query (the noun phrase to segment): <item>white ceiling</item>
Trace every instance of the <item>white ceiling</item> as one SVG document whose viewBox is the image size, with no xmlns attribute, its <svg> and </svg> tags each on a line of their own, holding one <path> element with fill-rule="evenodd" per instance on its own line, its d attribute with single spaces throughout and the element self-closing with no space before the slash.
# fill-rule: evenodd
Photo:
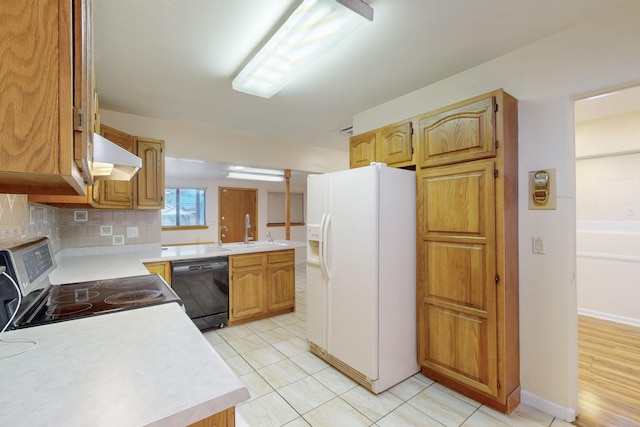
<svg viewBox="0 0 640 427">
<path fill-rule="evenodd" d="M 344 42 L 272 98 L 264 99 L 233 91 L 231 81 L 243 63 L 297 0 L 94 0 L 94 60 L 101 108 L 130 114 L 208 126 L 232 133 L 272 141 L 314 145 L 347 152 L 347 139 L 337 131 L 350 125 L 353 115 L 484 62 L 571 26 L 621 4 L 626 0 L 368 0 L 374 11 L 373 22 Z"/>
</svg>

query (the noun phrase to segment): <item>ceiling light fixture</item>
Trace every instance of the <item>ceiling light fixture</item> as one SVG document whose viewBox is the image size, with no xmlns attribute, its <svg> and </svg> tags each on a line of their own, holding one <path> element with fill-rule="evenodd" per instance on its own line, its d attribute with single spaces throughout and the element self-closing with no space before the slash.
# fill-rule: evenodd
<svg viewBox="0 0 640 427">
<path fill-rule="evenodd" d="M 232 85 L 234 90 L 265 98 L 271 97 L 300 74 L 312 63 L 348 36 L 373 19 L 373 9 L 361 0 L 303 0 L 301 4 L 233 80 Z"/>
<path fill-rule="evenodd" d="M 250 180 L 265 181 L 276 182 L 280 182 L 284 181 L 284 176 L 282 175 L 263 174 L 255 173 L 248 173 L 236 171 L 227 171 L 227 178 L 241 179 Z"/>
<path fill-rule="evenodd" d="M 260 174 L 273 175 L 284 176 L 284 171 L 280 170 L 269 169 L 257 168 L 248 167 L 240 165 L 235 165 L 228 168 L 236 171 L 240 171 L 246 173 L 255 173 Z"/>
</svg>

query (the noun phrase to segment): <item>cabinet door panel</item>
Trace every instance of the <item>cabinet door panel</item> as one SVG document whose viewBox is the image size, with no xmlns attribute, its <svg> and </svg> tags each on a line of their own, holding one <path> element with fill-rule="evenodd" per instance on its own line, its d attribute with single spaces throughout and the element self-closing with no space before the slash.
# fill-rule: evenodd
<svg viewBox="0 0 640 427">
<path fill-rule="evenodd" d="M 493 394 L 491 381 L 495 390 L 496 373 L 495 368 L 495 361 L 491 362 L 491 357 L 495 357 L 495 353 L 487 353 L 486 349 L 490 346 L 491 324 L 481 317 L 464 314 L 430 305 L 427 309 L 427 324 L 429 340 L 427 344 L 429 357 L 427 363 L 446 372 L 451 372 L 453 376 L 467 383 L 471 383 L 480 391 Z"/>
<path fill-rule="evenodd" d="M 265 278 L 263 262 L 264 264 L 264 256 L 248 255 L 246 256 L 232 256 L 231 273 L 230 300 L 231 313 L 230 314 L 230 321 L 263 313 L 264 311 L 264 282 Z M 249 265 L 242 267 L 236 268 L 236 265 L 241 264 L 243 260 L 251 260 L 257 262 L 253 265 Z"/>
<path fill-rule="evenodd" d="M 97 190 L 94 187 L 94 193 L 98 196 L 93 198 L 98 204 L 112 207 L 133 208 L 133 179 L 129 181 L 98 181 Z M 108 139 L 127 151 L 134 152 L 134 137 L 126 133 L 105 125 L 101 125 L 101 132 L 102 136 Z"/>
<path fill-rule="evenodd" d="M 350 168 L 353 168 L 365 166 L 369 166 L 371 162 L 376 162 L 376 132 L 373 131 L 351 137 L 349 145 L 350 157 Z"/>
<path fill-rule="evenodd" d="M 165 281 L 170 287 L 171 283 L 171 267 L 169 261 L 163 261 L 161 262 L 154 262 L 144 263 L 146 269 L 152 274 L 159 274 Z"/>
<path fill-rule="evenodd" d="M 413 157 L 412 136 L 412 122 L 408 121 L 395 125 L 386 126 L 380 130 L 379 147 L 380 154 L 378 157 L 379 161 L 391 165 L 401 163 L 410 163 Z"/>
<path fill-rule="evenodd" d="M 418 253 L 418 307 L 419 355 L 421 364 L 486 394 L 497 395 L 497 327 L 495 277 L 496 272 L 495 243 L 495 182 L 493 161 L 482 161 L 426 170 L 418 175 L 419 248 Z"/>
<path fill-rule="evenodd" d="M 136 140 L 136 153 L 142 160 L 142 167 L 135 179 L 137 184 L 135 209 L 162 209 L 164 206 L 164 157 L 163 153 L 164 147 L 164 141 L 137 137 Z"/>
<path fill-rule="evenodd" d="M 267 305 L 267 310 L 276 310 L 295 306 L 295 276 L 293 263 L 280 263 L 278 264 L 269 264 L 267 268 L 268 284 L 267 296 L 268 300 Z"/>
<path fill-rule="evenodd" d="M 492 157 L 496 154 L 495 139 L 495 97 L 488 97 L 480 100 L 438 113 L 418 117 L 419 166 L 422 168 Z"/>
</svg>

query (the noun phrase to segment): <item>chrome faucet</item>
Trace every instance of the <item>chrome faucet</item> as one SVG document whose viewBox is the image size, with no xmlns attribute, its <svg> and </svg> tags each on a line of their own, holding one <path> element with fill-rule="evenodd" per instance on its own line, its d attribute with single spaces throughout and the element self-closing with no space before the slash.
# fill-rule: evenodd
<svg viewBox="0 0 640 427">
<path fill-rule="evenodd" d="M 250 215 L 246 213 L 245 218 L 244 243 L 247 244 L 249 243 L 248 231 L 251 227 L 250 220 Z"/>
<path fill-rule="evenodd" d="M 222 245 L 222 230 L 228 231 L 228 229 L 227 227 L 223 225 L 224 226 L 219 227 L 219 234 L 218 247 L 221 247 Z"/>
<path fill-rule="evenodd" d="M 267 238 L 268 242 L 273 243 L 274 243 L 274 241 L 271 235 L 271 231 L 269 230 L 267 233 Z"/>
</svg>

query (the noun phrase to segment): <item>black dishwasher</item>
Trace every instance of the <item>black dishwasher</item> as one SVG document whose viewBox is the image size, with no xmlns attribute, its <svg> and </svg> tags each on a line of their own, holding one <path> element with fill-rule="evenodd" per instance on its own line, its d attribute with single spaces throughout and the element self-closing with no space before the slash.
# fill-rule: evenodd
<svg viewBox="0 0 640 427">
<path fill-rule="evenodd" d="M 172 279 L 171 286 L 175 292 L 182 300 L 187 314 L 200 330 L 205 330 L 225 327 L 228 323 L 229 287 L 228 256 L 202 259 L 172 261 Z"/>
</svg>

